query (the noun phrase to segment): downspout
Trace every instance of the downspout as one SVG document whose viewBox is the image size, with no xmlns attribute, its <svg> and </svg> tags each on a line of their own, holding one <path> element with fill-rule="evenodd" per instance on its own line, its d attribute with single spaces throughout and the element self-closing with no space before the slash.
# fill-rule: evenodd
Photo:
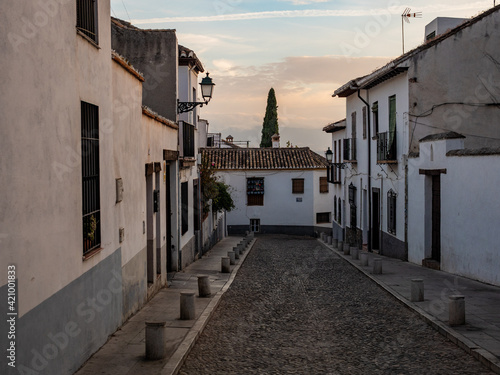
<svg viewBox="0 0 500 375">
<path fill-rule="evenodd" d="M 372 240 L 371 236 L 372 216 L 372 207 L 371 184 L 371 123 L 370 118 L 371 120 L 370 106 L 368 102 L 361 97 L 359 87 L 357 90 L 358 98 L 366 105 L 367 109 L 367 125 L 368 155 L 368 251 L 372 253 Z"/>
</svg>

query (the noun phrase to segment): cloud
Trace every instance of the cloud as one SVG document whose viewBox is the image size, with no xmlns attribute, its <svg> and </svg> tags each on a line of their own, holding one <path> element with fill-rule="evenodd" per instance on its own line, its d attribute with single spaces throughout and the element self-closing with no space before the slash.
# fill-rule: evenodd
<svg viewBox="0 0 500 375">
<path fill-rule="evenodd" d="M 243 13 L 227 14 L 208 16 L 165 17 L 164 18 L 136 19 L 132 20 L 133 25 L 168 23 L 197 22 L 235 21 L 246 20 L 281 18 L 337 17 L 361 17 L 366 16 L 381 15 L 389 13 L 399 15 L 403 9 L 402 7 L 392 6 L 388 8 L 362 9 L 322 10 L 318 9 L 300 10 L 291 10 L 269 11 Z M 452 9 L 453 11 L 483 8 L 490 8 L 490 1 L 479 1 L 472 3 L 467 3 L 460 5 L 453 5 Z M 423 6 L 419 9 L 433 13 L 444 11 L 450 11 L 450 5 L 446 5 L 432 4 L 434 5 Z M 319 2 L 319 0 L 288 0 L 296 3 Z"/>
</svg>

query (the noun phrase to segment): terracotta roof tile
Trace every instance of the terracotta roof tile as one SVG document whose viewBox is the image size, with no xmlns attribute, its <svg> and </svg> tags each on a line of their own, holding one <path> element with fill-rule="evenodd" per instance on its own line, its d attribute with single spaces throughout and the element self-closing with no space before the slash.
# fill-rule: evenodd
<svg viewBox="0 0 500 375">
<path fill-rule="evenodd" d="M 209 163 L 214 165 L 214 168 L 221 170 L 240 170 L 244 169 L 253 170 L 262 170 L 285 169 L 291 170 L 296 169 L 327 169 L 328 163 L 325 158 L 305 147 L 306 148 L 242 148 L 238 149 L 220 148 L 208 148 L 202 149 L 203 158 L 207 157 Z"/>
</svg>

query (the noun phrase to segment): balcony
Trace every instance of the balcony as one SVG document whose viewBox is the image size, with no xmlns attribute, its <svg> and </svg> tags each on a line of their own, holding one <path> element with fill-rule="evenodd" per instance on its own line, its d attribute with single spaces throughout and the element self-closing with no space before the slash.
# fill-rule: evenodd
<svg viewBox="0 0 500 375">
<path fill-rule="evenodd" d="M 344 150 L 343 155 L 344 161 L 354 163 L 352 162 L 356 162 L 356 138 L 347 138 L 345 139 L 344 140 Z"/>
<path fill-rule="evenodd" d="M 333 163 L 328 167 L 327 172 L 327 180 L 329 183 L 336 184 L 341 184 L 341 171 L 342 163 Z"/>
<path fill-rule="evenodd" d="M 396 136 L 396 132 L 386 132 L 382 133 L 377 133 L 377 163 L 382 164 L 397 163 L 397 150 L 396 146 L 397 142 Z"/>
</svg>

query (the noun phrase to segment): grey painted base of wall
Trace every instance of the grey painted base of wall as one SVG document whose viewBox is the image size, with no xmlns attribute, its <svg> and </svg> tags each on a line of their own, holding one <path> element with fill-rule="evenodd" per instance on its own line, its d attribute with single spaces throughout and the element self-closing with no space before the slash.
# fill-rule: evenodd
<svg viewBox="0 0 500 375">
<path fill-rule="evenodd" d="M 194 262 L 196 253 L 195 254 L 196 238 L 193 236 L 188 242 L 182 249 L 181 260 L 181 268 L 183 269 L 188 265 Z"/>
<path fill-rule="evenodd" d="M 142 307 L 147 300 L 147 290 L 148 286 L 147 281 L 147 247 L 146 247 L 135 256 L 126 264 L 122 267 L 123 287 L 123 322 L 127 319 Z"/>
<path fill-rule="evenodd" d="M 386 256 L 407 261 L 408 257 L 406 251 L 406 247 L 404 242 L 391 235 L 381 231 L 380 233 L 382 242 L 380 252 L 380 254 Z"/>
<path fill-rule="evenodd" d="M 354 228 L 346 227 L 346 230 L 345 241 L 350 244 L 356 246 L 360 247 L 362 244 L 363 231 L 358 228 Z"/>
<path fill-rule="evenodd" d="M 118 249 L 90 270 L 44 301 L 21 317 L 16 322 L 16 369 L 2 365 L 2 374 L 72 374 L 96 351 L 106 342 L 108 338 L 122 323 L 122 284 L 121 249 Z M 7 301 L 7 286 L 1 286 L 0 293 L 3 301 Z M 6 319 L 1 319 L 0 329 L 6 334 L 8 330 Z M 0 346 L 4 356 L 7 352 L 5 336 Z M 7 317 L 7 302 L 0 309 L 2 316 Z M 22 291 L 18 294 L 19 304 L 23 303 Z M 2 364 L 7 359 L 3 357 Z"/>
<path fill-rule="evenodd" d="M 334 222 L 332 224 L 332 236 L 333 238 L 338 240 L 339 241 L 343 241 L 344 239 L 344 231 L 343 229 L 338 223 Z"/>
<path fill-rule="evenodd" d="M 320 227 L 312 226 L 291 226 L 269 225 L 261 225 L 259 234 L 284 234 L 288 235 L 309 236 L 314 236 L 321 232 L 330 233 L 331 235 L 331 228 Z M 248 225 L 230 225 L 227 227 L 228 235 L 244 235 L 246 231 L 249 231 L 250 229 Z"/>
</svg>

